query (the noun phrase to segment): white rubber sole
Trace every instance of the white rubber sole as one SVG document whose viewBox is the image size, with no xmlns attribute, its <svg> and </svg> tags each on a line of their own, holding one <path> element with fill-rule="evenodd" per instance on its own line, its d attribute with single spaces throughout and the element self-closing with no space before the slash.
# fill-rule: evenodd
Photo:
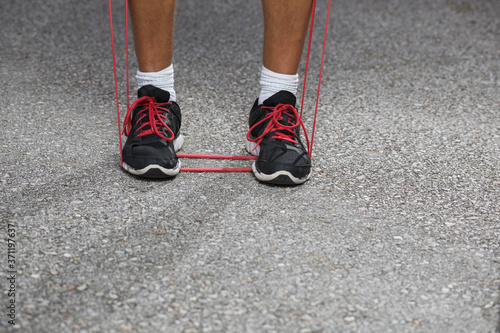
<svg viewBox="0 0 500 333">
<path fill-rule="evenodd" d="M 254 142 L 247 140 L 245 146 L 248 153 L 255 156 L 258 156 L 260 152 L 260 146 L 259 146 Z M 256 146 L 258 147 L 256 148 L 255 148 Z"/>
<path fill-rule="evenodd" d="M 182 134 L 178 134 L 180 135 L 175 139 L 173 140 L 174 146 L 174 148 L 176 152 L 178 151 L 182 148 L 184 141 L 184 136 Z"/>
<path fill-rule="evenodd" d="M 311 172 L 304 178 L 297 178 L 293 176 L 290 172 L 286 171 L 278 171 L 272 174 L 265 174 L 260 172 L 256 167 L 255 161 L 252 165 L 252 170 L 256 178 L 262 182 L 280 184 L 289 184 L 291 185 L 296 184 L 296 185 L 304 183 L 311 178 L 312 172 Z M 255 156 L 258 156 L 260 152 L 260 145 L 256 148 L 256 143 L 251 141 L 246 140 L 246 148 L 247 152 Z"/>
<path fill-rule="evenodd" d="M 143 176 L 149 173 L 153 170 L 154 171 L 158 171 L 169 177 L 172 177 L 176 175 L 180 172 L 180 160 L 177 165 L 174 169 L 167 169 L 162 167 L 162 166 L 155 164 L 148 165 L 147 167 L 138 170 L 131 167 L 127 164 L 124 162 L 122 166 L 125 170 L 131 174 L 138 176 Z"/>
<path fill-rule="evenodd" d="M 125 170 L 131 174 L 138 176 L 142 176 L 154 173 L 158 177 L 152 176 L 154 178 L 162 178 L 160 177 L 163 173 L 167 177 L 173 177 L 177 175 L 180 171 L 181 167 L 180 159 L 174 169 L 168 169 L 156 164 L 151 164 L 146 167 L 142 169 L 135 169 L 130 166 L 124 162 L 123 162 L 122 166 L 124 170 Z M 180 135 L 173 141 L 174 147 L 176 152 L 181 149 L 184 142 L 184 135 Z"/>
<path fill-rule="evenodd" d="M 252 170 L 256 178 L 262 182 L 280 184 L 289 184 L 291 185 L 296 184 L 296 185 L 304 183 L 311 178 L 311 172 L 304 178 L 297 178 L 293 176 L 290 172 L 286 171 L 278 171 L 272 174 L 265 174 L 258 171 L 256 167 L 254 162 L 252 166 Z M 285 181 L 283 180 L 288 178 L 291 182 L 287 180 Z"/>
</svg>

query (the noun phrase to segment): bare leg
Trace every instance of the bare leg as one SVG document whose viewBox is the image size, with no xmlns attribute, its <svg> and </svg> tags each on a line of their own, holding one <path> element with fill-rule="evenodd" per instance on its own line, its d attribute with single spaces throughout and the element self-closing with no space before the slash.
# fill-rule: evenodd
<svg viewBox="0 0 500 333">
<path fill-rule="evenodd" d="M 134 43 L 140 71 L 145 72 L 156 72 L 164 69 L 171 65 L 173 52 L 174 16 L 176 0 L 129 0 L 129 5 L 134 37 Z"/>
<path fill-rule="evenodd" d="M 309 23 L 312 5 L 312 0 L 262 0 L 265 27 L 264 36 L 263 65 L 270 70 L 278 73 L 295 75 L 297 72 Z"/>
</svg>

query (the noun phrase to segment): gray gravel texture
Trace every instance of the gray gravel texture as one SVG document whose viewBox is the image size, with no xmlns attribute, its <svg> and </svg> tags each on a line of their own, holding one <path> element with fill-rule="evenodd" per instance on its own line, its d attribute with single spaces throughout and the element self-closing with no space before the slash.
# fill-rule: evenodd
<svg viewBox="0 0 500 333">
<path fill-rule="evenodd" d="M 303 186 L 291 188 L 261 185 L 251 174 L 182 173 L 171 181 L 149 181 L 131 177 L 120 168 L 107 2 L 67 0 L 1 0 L 0 5 L 1 180 L 0 309 L 0 332 L 496 332 L 500 332 L 499 126 L 500 2 L 495 0 L 349 1 L 333 1 L 315 145 L 313 178 Z M 184 116 L 183 131 L 187 138 L 183 152 L 244 154 L 247 113 L 258 92 L 263 26 L 259 1 L 231 0 L 190 1 L 178 1 L 175 53 L 176 88 Z M 7 223 L 17 226 L 17 326 L 7 324 Z M 305 118 L 310 129 L 327 2 L 320 0 L 318 6 Z M 118 56 L 121 103 L 125 104 L 123 1 L 113 1 Z M 247 166 L 247 162 L 185 161 L 186 166 Z M 131 48 L 132 79 L 136 62 Z"/>
</svg>

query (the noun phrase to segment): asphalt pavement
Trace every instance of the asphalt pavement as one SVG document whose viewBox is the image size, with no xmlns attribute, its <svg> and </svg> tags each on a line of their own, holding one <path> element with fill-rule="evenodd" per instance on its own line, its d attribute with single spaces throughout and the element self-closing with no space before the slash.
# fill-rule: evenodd
<svg viewBox="0 0 500 333">
<path fill-rule="evenodd" d="M 298 187 L 269 186 L 258 182 L 251 173 L 180 173 L 175 179 L 164 181 L 145 180 L 130 176 L 120 168 L 118 137 L 107 1 L 47 0 L 0 1 L 0 103 L 1 107 L 0 154 L 0 332 L 399 332 L 500 332 L 500 86 L 500 2 L 495 0 L 436 0 L 402 1 L 334 0 L 332 6 L 313 155 L 313 178 Z M 260 1 L 232 0 L 187 0 L 178 2 L 174 61 L 177 95 L 184 117 L 185 153 L 243 154 L 248 113 L 258 93 L 263 25 Z M 307 128 L 311 129 L 327 2 L 318 0 L 304 115 Z M 113 0 L 120 100 L 125 105 L 125 64 L 124 3 Z M 185 166 L 250 166 L 247 161 L 182 160 Z M 134 95 L 136 59 L 130 48 L 131 90 Z M 303 80 L 304 61 L 299 69 Z"/>
</svg>

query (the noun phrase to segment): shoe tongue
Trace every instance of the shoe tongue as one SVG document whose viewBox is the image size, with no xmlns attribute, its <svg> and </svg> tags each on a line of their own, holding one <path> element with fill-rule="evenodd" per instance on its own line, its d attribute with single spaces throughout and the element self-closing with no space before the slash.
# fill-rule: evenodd
<svg viewBox="0 0 500 333">
<path fill-rule="evenodd" d="M 170 98 L 170 94 L 169 92 L 156 87 L 152 85 L 148 85 L 141 87 L 138 91 L 138 98 L 140 98 L 146 96 L 154 97 L 158 103 L 165 103 L 169 102 Z"/>
<path fill-rule="evenodd" d="M 291 105 L 295 107 L 296 101 L 296 96 L 293 94 L 287 91 L 282 90 L 265 100 L 263 103 L 264 106 L 273 107 L 279 104 L 287 104 Z"/>
</svg>

